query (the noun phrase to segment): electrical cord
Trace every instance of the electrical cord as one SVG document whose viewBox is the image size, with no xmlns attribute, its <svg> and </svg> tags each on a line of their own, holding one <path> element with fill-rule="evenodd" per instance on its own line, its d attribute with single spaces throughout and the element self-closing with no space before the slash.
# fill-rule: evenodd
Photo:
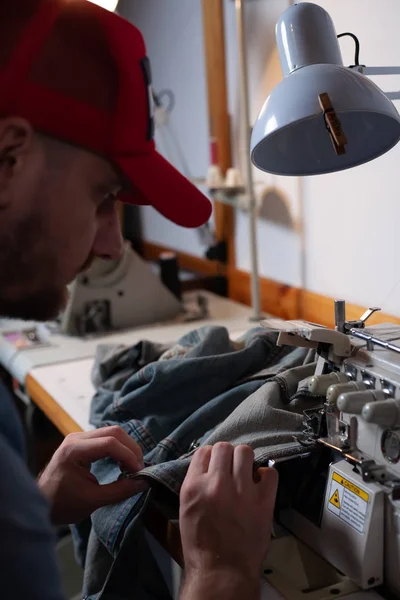
<svg viewBox="0 0 400 600">
<path fill-rule="evenodd" d="M 345 32 L 338 35 L 337 36 L 338 39 L 345 36 L 349 36 L 350 37 L 354 40 L 355 44 L 355 64 L 350 66 L 350 68 L 354 68 L 355 67 L 360 66 L 359 60 L 360 48 L 360 43 L 356 35 L 350 32 Z"/>
<path fill-rule="evenodd" d="M 168 113 L 172 112 L 175 106 L 175 95 L 172 90 L 166 89 L 157 93 L 153 91 L 153 98 L 154 102 L 157 107 L 163 107 Z M 167 97 L 169 101 L 167 106 L 164 106 L 163 98 Z"/>
<path fill-rule="evenodd" d="M 182 172 L 189 180 L 193 180 L 192 174 L 184 153 L 181 148 L 177 137 L 172 129 L 169 117 L 175 106 L 175 95 L 173 90 L 165 89 L 157 93 L 152 89 L 153 100 L 155 107 L 155 119 L 157 131 L 165 146 L 168 154 L 168 145 L 181 162 Z M 216 239 L 209 222 L 196 230 L 200 239 L 200 243 L 208 248 L 214 247 L 216 243 Z M 162 100 L 168 97 L 168 103 L 166 106 Z"/>
<path fill-rule="evenodd" d="M 159 92 L 158 95 L 159 100 L 163 103 L 162 100 L 165 97 L 167 97 L 169 101 L 167 106 L 165 107 L 167 111 L 171 113 L 174 109 L 175 105 L 175 95 L 172 90 L 166 89 Z"/>
</svg>

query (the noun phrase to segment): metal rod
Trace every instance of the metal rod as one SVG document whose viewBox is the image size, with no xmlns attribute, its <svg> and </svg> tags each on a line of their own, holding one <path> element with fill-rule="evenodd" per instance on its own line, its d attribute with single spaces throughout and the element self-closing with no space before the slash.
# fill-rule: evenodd
<svg viewBox="0 0 400 600">
<path fill-rule="evenodd" d="M 307 289 L 306 268 L 307 263 L 306 256 L 305 224 L 304 216 L 305 212 L 304 207 L 304 188 L 302 178 L 298 176 L 297 181 L 298 205 L 298 220 L 299 226 L 298 231 L 300 246 L 300 275 L 301 289 Z M 300 293 L 298 301 L 299 318 L 304 318 L 305 311 L 304 300 L 304 294 Z"/>
<path fill-rule="evenodd" d="M 247 191 L 249 202 L 249 225 L 251 269 L 251 294 L 253 313 L 252 319 L 257 320 L 261 319 L 260 287 L 258 267 L 257 242 L 257 218 L 252 165 L 250 157 L 250 146 L 251 142 L 250 129 L 250 118 L 247 63 L 246 52 L 245 29 L 243 4 L 242 0 L 235 0 L 239 54 L 240 70 L 240 81 L 241 103 L 243 130 L 243 141 L 242 154 L 245 159 Z"/>
<path fill-rule="evenodd" d="M 376 338 L 371 335 L 354 328 L 350 330 L 351 335 L 371 343 L 395 352 L 400 354 L 400 347 L 389 342 Z"/>
<path fill-rule="evenodd" d="M 358 422 L 357 417 L 353 416 L 350 420 L 349 433 L 349 440 L 350 450 L 354 451 L 355 450 L 357 449 L 358 431 Z"/>
<path fill-rule="evenodd" d="M 366 67 L 362 66 L 357 68 L 358 71 L 367 76 L 380 75 L 396 75 L 400 74 L 400 66 L 372 67 Z M 400 99 L 400 91 L 395 91 L 391 92 L 384 92 L 385 96 L 392 101 Z"/>
<path fill-rule="evenodd" d="M 400 98 L 400 91 L 396 92 L 384 92 L 385 96 L 390 100 L 399 100 Z"/>
<path fill-rule="evenodd" d="M 373 67 L 365 66 L 367 67 L 362 67 L 362 73 L 366 75 L 391 75 L 400 74 L 400 67 L 398 66 Z"/>
<path fill-rule="evenodd" d="M 335 314 L 335 320 L 336 330 L 343 333 L 345 332 L 346 312 L 346 305 L 344 300 L 336 300 L 334 304 Z"/>
</svg>

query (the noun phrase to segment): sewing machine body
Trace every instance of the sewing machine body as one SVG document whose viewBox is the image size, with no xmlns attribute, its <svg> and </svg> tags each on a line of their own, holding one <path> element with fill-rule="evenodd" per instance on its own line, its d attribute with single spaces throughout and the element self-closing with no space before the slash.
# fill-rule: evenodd
<svg viewBox="0 0 400 600">
<path fill-rule="evenodd" d="M 266 564 L 266 578 L 285 599 L 296 600 L 303 598 L 318 600 L 335 597 L 360 598 L 400 598 L 400 348 L 395 343 L 400 340 L 400 327 L 390 324 L 366 327 L 365 322 L 376 309 L 371 309 L 358 321 L 348 322 L 343 318 L 344 302 L 340 309 L 342 313 L 335 330 L 309 323 L 294 321 L 283 324 L 267 320 L 266 326 L 280 331 L 278 344 L 299 345 L 317 349 L 318 359 L 315 375 L 308 382 L 309 392 L 322 398 L 320 408 L 305 413 L 305 455 L 276 466 L 293 479 L 290 504 L 282 507 L 277 518 L 282 530 L 273 542 L 271 552 Z"/>
<path fill-rule="evenodd" d="M 183 304 L 162 283 L 158 275 L 151 270 L 146 262 L 133 251 L 127 242 L 122 257 L 116 261 L 96 261 L 88 271 L 79 275 L 71 285 L 69 302 L 61 319 L 61 330 L 64 334 L 81 336 L 96 333 L 101 333 L 141 326 L 151 323 L 169 321 L 183 313 Z"/>
</svg>

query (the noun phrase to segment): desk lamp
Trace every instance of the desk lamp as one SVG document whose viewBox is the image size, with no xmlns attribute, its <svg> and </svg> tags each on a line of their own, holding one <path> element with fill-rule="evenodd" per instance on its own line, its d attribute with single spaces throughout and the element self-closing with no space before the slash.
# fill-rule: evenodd
<svg viewBox="0 0 400 600">
<path fill-rule="evenodd" d="M 305 2 L 291 6 L 279 18 L 276 28 L 277 44 L 284 78 L 273 90 L 265 102 L 254 126 L 251 139 L 251 160 L 260 170 L 279 175 L 302 176 L 328 173 L 347 169 L 373 160 L 391 149 L 400 140 L 400 117 L 392 102 L 381 89 L 363 74 L 398 73 L 398 68 L 386 68 L 370 69 L 358 64 L 359 45 L 356 36 L 346 33 L 356 41 L 356 65 L 344 68 L 337 35 L 331 17 L 323 8 L 312 3 Z"/>
</svg>

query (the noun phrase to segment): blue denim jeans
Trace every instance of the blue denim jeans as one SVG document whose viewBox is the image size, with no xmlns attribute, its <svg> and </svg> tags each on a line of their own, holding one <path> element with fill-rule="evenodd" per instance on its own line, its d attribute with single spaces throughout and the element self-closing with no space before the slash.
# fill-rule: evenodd
<svg viewBox="0 0 400 600">
<path fill-rule="evenodd" d="M 147 342 L 126 351 L 119 348 L 117 363 L 131 366 L 132 374 L 129 378 L 124 377 L 122 387 L 118 389 L 99 379 L 97 370 L 97 382 L 100 386 L 92 403 L 91 421 L 97 426 L 119 425 L 142 446 L 146 467 L 139 475 L 177 495 L 185 475 L 195 446 L 225 439 L 234 443 L 248 443 L 255 448 L 256 461 L 261 462 L 272 456 L 300 452 L 302 446 L 293 439 L 302 431 L 302 410 L 310 405 L 306 394 L 302 403 L 290 406 L 291 396 L 296 393 L 300 381 L 312 373 L 314 368 L 307 350 L 300 348 L 276 347 L 277 335 L 260 328 L 249 331 L 239 342 L 231 343 L 227 330 L 221 327 L 205 327 L 184 336 L 174 347 L 167 349 L 158 347 L 158 359 L 144 365 L 141 349 L 145 348 L 146 355 L 155 357 Z M 141 582 L 151 588 L 160 574 L 150 573 L 151 560 L 143 567 L 143 557 L 150 554 L 140 531 L 144 493 L 115 506 L 102 508 L 92 516 L 90 534 L 86 523 L 75 530 L 87 569 L 86 590 L 89 598 L 125 599 L 132 598 L 132 563 L 140 560 Z M 119 466 L 108 459 L 93 464 L 93 472 L 101 483 L 109 483 L 116 480 L 120 474 Z M 110 595 L 109 581 L 104 578 L 109 567 L 108 577 L 123 562 L 122 553 L 130 558 L 125 567 L 129 572 L 130 586 L 123 584 L 124 566 L 118 568 L 120 582 L 117 586 L 119 595 Z M 140 552 L 127 552 L 126 547 L 137 547 L 139 538 L 142 544 Z M 102 368 L 115 380 L 115 369 Z M 138 592 L 137 598 L 145 597 Z M 294 371 L 294 376 L 285 375 Z M 168 593 L 164 587 L 162 593 Z"/>
</svg>

